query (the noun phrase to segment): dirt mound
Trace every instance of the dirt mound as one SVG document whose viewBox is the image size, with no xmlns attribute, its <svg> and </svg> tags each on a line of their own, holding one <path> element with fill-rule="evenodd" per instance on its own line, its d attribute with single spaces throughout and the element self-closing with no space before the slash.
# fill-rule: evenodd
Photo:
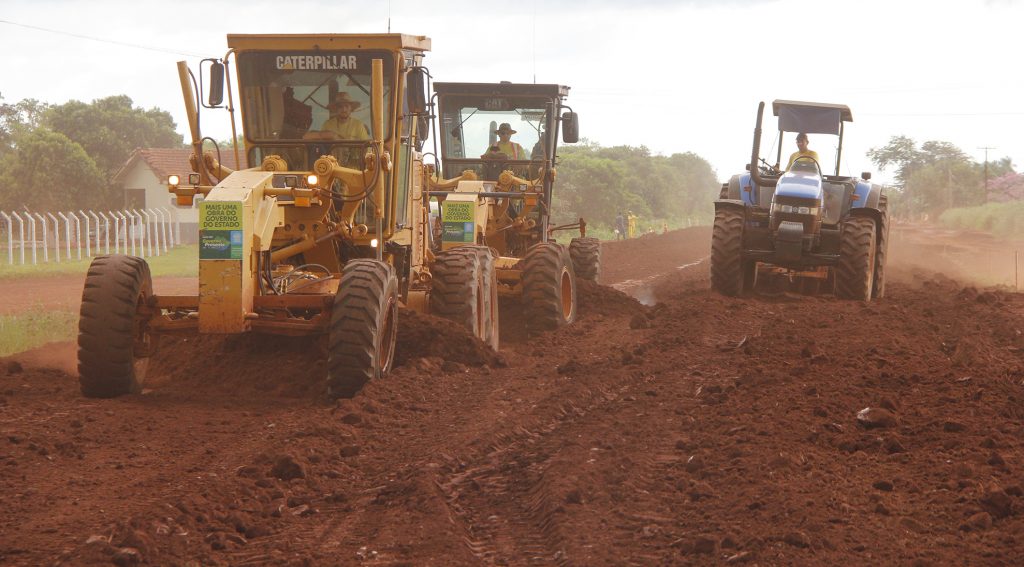
<svg viewBox="0 0 1024 567">
<path fill-rule="evenodd" d="M 605 316 L 625 314 L 632 314 L 646 311 L 645 307 L 633 297 L 619 290 L 590 281 L 582 280 L 577 280 L 578 306 L 580 315 L 584 318 L 595 315 Z"/>
<path fill-rule="evenodd" d="M 326 337 L 290 337 L 254 334 L 235 336 L 218 336 L 162 337 L 159 350 L 150 363 L 147 388 L 170 390 L 200 397 L 215 392 L 262 397 L 273 396 L 314 398 L 323 393 L 326 373 Z M 474 367 L 501 364 L 500 356 L 459 326 L 443 319 L 401 309 L 395 356 L 396 368 L 424 358 L 434 359 L 438 367 L 448 363 Z"/>
<path fill-rule="evenodd" d="M 396 366 L 401 366 L 419 358 L 435 358 L 468 366 L 497 366 L 500 362 L 500 356 L 469 333 L 466 329 L 445 319 L 408 310 L 402 310 L 399 315 L 399 328 L 396 349 Z"/>
</svg>

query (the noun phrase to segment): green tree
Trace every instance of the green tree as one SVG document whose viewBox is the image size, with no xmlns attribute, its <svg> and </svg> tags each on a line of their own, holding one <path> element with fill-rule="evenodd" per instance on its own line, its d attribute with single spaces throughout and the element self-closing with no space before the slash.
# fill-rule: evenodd
<svg viewBox="0 0 1024 567">
<path fill-rule="evenodd" d="M 49 107 L 45 104 L 33 99 L 26 99 L 14 104 L 3 103 L 0 95 L 0 157 L 13 150 L 15 143 L 15 138 L 21 134 L 35 129 L 38 125 L 41 114 Z"/>
<path fill-rule="evenodd" d="M 92 157 L 102 173 L 109 178 L 121 168 L 136 148 L 156 147 L 161 148 L 178 148 L 183 146 L 183 137 L 176 132 L 176 125 L 168 112 L 154 108 L 147 110 L 134 107 L 131 99 L 123 94 L 96 100 L 89 104 L 78 101 L 70 101 L 64 104 L 50 107 L 43 115 L 42 124 L 55 131 L 62 133 L 79 144 Z"/>
<path fill-rule="evenodd" d="M 81 146 L 63 134 L 44 128 L 38 128 L 17 136 L 14 148 L 0 159 L 0 209 L 63 210 L 91 207 L 96 206 L 95 195 L 100 194 L 100 188 L 104 186 L 104 178 L 94 162 Z"/>
<path fill-rule="evenodd" d="M 894 168 L 896 183 L 890 201 L 895 215 L 917 215 L 922 214 L 937 215 L 947 208 L 974 205 L 985 202 L 985 197 L 980 164 L 974 162 L 961 150 L 951 143 L 942 141 L 926 141 L 918 148 L 914 140 L 905 136 L 893 136 L 887 145 L 869 150 L 868 156 L 880 170 Z"/>
<path fill-rule="evenodd" d="M 599 226 L 611 227 L 617 213 L 631 211 L 640 217 L 640 227 L 658 226 L 663 221 L 676 226 L 684 219 L 711 215 L 713 198 L 719 186 L 714 172 L 707 161 L 693 153 L 677 154 L 668 157 L 653 155 L 647 147 L 618 146 L 605 148 L 593 143 L 586 142 L 578 145 L 564 147 L 559 150 L 558 178 L 554 193 L 554 212 L 559 221 L 582 217 Z"/>
</svg>

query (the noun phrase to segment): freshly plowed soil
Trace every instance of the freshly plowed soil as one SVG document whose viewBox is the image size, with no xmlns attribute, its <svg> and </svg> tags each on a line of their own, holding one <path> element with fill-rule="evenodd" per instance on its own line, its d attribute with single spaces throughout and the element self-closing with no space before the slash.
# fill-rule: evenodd
<svg viewBox="0 0 1024 567">
<path fill-rule="evenodd" d="M 74 351 L 61 346 L 0 361 L 0 564 L 395 565 L 656 565 L 701 564 L 800 565 L 1014 565 L 1024 563 L 1024 298 L 1008 289 L 981 287 L 959 255 L 933 253 L 941 238 L 969 247 L 960 236 L 897 227 L 886 299 L 865 303 L 781 293 L 725 298 L 708 290 L 709 229 L 691 229 L 604 245 L 601 285 L 580 282 L 578 324 L 533 338 L 502 329 L 508 339 L 496 357 L 450 326 L 431 317 L 403 312 L 395 371 L 351 399 L 331 403 L 322 398 L 323 346 L 316 340 L 266 337 L 168 339 L 162 344 L 144 393 L 111 400 L 83 400 L 74 374 L 58 369 Z"/>
</svg>

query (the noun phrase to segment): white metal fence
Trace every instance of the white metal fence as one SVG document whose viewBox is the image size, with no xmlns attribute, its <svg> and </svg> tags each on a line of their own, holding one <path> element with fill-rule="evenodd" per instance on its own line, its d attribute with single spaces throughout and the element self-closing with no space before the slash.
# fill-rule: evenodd
<svg viewBox="0 0 1024 567">
<path fill-rule="evenodd" d="M 89 210 L 44 212 L 28 211 L 0 211 L 0 232 L 5 238 L 8 264 L 34 264 L 53 261 L 60 262 L 79 260 L 97 255 L 116 253 L 145 257 L 159 256 L 180 244 L 180 223 L 175 210 L 166 208 L 112 210 L 98 211 Z"/>
</svg>

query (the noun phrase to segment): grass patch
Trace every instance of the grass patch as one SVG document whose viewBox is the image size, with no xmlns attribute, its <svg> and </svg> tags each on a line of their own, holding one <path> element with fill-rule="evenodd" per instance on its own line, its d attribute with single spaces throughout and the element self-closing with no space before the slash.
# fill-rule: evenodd
<svg viewBox="0 0 1024 567">
<path fill-rule="evenodd" d="M 0 258 L 0 279 L 84 274 L 91 263 L 91 259 L 65 261 L 58 263 L 53 260 L 54 256 L 51 249 L 50 263 L 42 263 L 42 251 L 38 250 L 37 255 L 38 264 L 12 265 L 6 263 L 7 257 Z M 194 245 L 183 245 L 172 249 L 163 255 L 146 258 L 154 277 L 163 276 L 196 276 L 198 272 L 198 247 Z M 20 257 L 19 252 L 15 250 L 15 262 L 19 261 Z M 6 250 L 3 250 L 3 256 L 6 256 Z M 31 261 L 27 254 L 26 261 Z"/>
<path fill-rule="evenodd" d="M 78 313 L 66 311 L 49 311 L 37 310 L 8 315 L 0 315 L 0 357 L 7 356 L 35 348 L 51 342 L 59 342 L 73 340 L 77 335 Z"/>
<path fill-rule="evenodd" d="M 1024 239 L 1024 202 L 1011 202 L 1007 203 L 989 203 L 979 206 L 949 209 L 942 213 L 939 219 L 940 223 L 949 228 L 971 229 L 988 232 L 1001 237 L 1017 240 Z"/>
</svg>

